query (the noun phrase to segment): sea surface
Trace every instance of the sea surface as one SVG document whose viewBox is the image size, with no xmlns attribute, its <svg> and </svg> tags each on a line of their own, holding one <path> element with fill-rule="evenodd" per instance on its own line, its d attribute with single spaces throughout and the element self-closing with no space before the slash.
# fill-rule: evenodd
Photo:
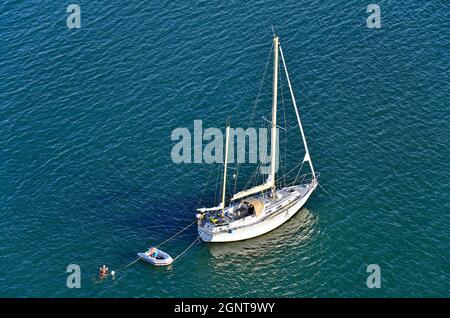
<svg viewBox="0 0 450 318">
<path fill-rule="evenodd" d="M 450 296 L 450 175 L 449 6 L 447 1 L 377 1 L 381 8 L 381 29 L 371 29 L 366 26 L 368 1 L 293 0 L 285 1 L 73 1 L 81 7 L 81 29 L 69 29 L 66 24 L 68 2 L 7 0 L 0 3 L 0 297 L 439 297 Z M 320 172 L 321 185 L 298 214 L 278 229 L 252 240 L 227 244 L 207 244 L 199 241 L 170 267 L 156 268 L 140 261 L 123 268 L 137 258 L 135 254 L 163 241 L 193 221 L 196 207 L 213 205 L 218 196 L 216 185 L 220 164 L 172 162 L 172 130 L 185 127 L 193 133 L 194 120 L 202 120 L 203 128 L 224 128 L 228 117 L 233 127 L 264 127 L 262 116 L 270 118 L 272 65 L 268 61 L 272 40 L 272 25 L 280 38 L 296 95 L 314 167 Z M 302 161 L 304 153 L 286 83 L 283 84 L 284 102 L 278 116 L 286 119 L 280 142 L 286 169 Z M 169 254 L 177 256 L 198 237 L 194 226 L 161 248 Z M 81 289 L 66 287 L 68 264 L 78 264 L 81 269 Z M 367 288 L 368 264 L 378 264 L 381 270 L 381 288 Z M 243 163 L 236 182 L 239 191 L 257 165 Z M 115 279 L 98 280 L 98 267 L 104 264 L 117 271 Z"/>
</svg>

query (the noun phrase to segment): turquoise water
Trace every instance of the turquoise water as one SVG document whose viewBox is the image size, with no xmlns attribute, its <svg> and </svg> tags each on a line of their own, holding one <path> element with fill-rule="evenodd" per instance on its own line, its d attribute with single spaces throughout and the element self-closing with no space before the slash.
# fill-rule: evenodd
<svg viewBox="0 0 450 318">
<path fill-rule="evenodd" d="M 449 6 L 442 1 L 378 1 L 382 11 L 382 29 L 366 28 L 366 2 L 353 0 L 340 3 L 333 1 L 184 2 L 154 1 L 80 1 L 82 29 L 69 30 L 66 26 L 66 5 L 47 1 L 7 1 L 0 3 L 0 206 L 0 296 L 58 297 L 193 296 L 296 297 L 449 296 L 450 286 L 449 119 Z M 202 119 L 204 127 L 224 127 L 228 115 L 234 127 L 247 127 L 271 45 L 272 23 L 280 37 L 302 115 L 313 161 L 321 176 L 321 183 L 330 195 L 318 188 L 303 210 L 277 230 L 256 239 L 238 243 L 214 245 L 199 243 L 170 268 L 154 268 L 139 262 L 118 273 L 116 280 L 97 281 L 98 267 L 105 263 L 115 270 L 134 260 L 137 252 L 165 239 L 192 220 L 212 166 L 208 164 L 174 164 L 171 159 L 171 131 L 179 126 L 193 129 L 193 120 Z M 163 248 L 175 256 L 197 237 L 193 227 Z M 302 146 L 295 126 L 286 133 L 293 138 L 286 159 L 293 166 L 302 158 Z M 366 265 L 374 263 L 381 266 L 382 284 L 380 290 L 366 287 Z M 66 288 L 66 266 L 73 263 L 81 265 L 81 289 Z M 257 128 L 262 115 L 270 116 L 270 74 L 255 115 Z M 202 204 L 214 204 L 215 186 L 213 181 L 204 193 Z M 285 112 L 293 115 L 289 102 Z M 288 117 L 287 123 L 295 123 L 295 117 Z"/>
</svg>

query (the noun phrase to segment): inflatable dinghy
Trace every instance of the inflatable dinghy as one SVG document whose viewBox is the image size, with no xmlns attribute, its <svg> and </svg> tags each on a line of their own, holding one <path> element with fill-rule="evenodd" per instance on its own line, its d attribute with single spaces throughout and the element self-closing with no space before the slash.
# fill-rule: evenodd
<svg viewBox="0 0 450 318">
<path fill-rule="evenodd" d="M 157 250 L 157 256 L 155 257 L 150 255 L 150 251 L 148 251 L 144 253 L 137 253 L 138 256 L 143 260 L 156 266 L 165 266 L 170 265 L 174 261 L 172 257 L 168 254 L 158 249 Z"/>
</svg>

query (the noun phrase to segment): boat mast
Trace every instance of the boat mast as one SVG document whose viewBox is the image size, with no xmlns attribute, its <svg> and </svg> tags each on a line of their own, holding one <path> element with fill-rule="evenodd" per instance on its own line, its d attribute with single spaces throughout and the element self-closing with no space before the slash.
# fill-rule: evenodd
<svg viewBox="0 0 450 318">
<path fill-rule="evenodd" d="M 276 123 L 277 119 L 277 103 L 278 81 L 278 69 L 279 65 L 278 56 L 279 38 L 276 35 L 273 40 L 274 48 L 274 53 L 273 76 L 273 100 L 271 130 L 271 159 L 270 180 L 272 184 L 272 195 L 276 194 L 275 193 L 275 186 L 276 188 L 275 179 L 276 160 L 277 158 L 276 150 L 277 132 L 277 127 Z"/>
<path fill-rule="evenodd" d="M 301 134 L 305 150 L 305 156 L 303 160 L 303 162 L 307 161 L 309 165 L 312 172 L 313 178 L 314 180 L 316 177 L 315 172 L 313 167 L 308 148 L 305 136 L 297 106 L 295 98 L 290 81 L 289 76 L 282 49 L 280 44 L 279 48 L 287 80 L 291 96 L 297 119 Z"/>
<path fill-rule="evenodd" d="M 220 206 L 222 209 L 222 213 L 224 212 L 225 206 L 226 183 L 227 175 L 228 152 L 229 146 L 229 138 L 230 126 L 227 126 L 226 129 L 226 138 L 225 153 L 224 170 L 223 183 L 222 196 L 222 200 Z"/>
<path fill-rule="evenodd" d="M 204 213 L 204 212 L 211 211 L 217 211 L 222 210 L 222 216 L 224 215 L 225 205 L 226 192 L 227 172 L 228 157 L 230 129 L 230 126 L 226 126 L 226 139 L 224 165 L 223 183 L 222 192 L 222 196 L 221 201 L 219 205 L 215 207 L 205 208 L 198 208 L 197 211 Z"/>
<path fill-rule="evenodd" d="M 277 103 L 278 81 L 278 77 L 279 59 L 278 55 L 279 39 L 276 35 L 273 40 L 274 52 L 273 80 L 273 101 L 272 110 L 271 133 L 271 159 L 270 174 L 265 183 L 240 192 L 236 193 L 231 197 L 231 202 L 251 195 L 257 193 L 270 189 L 273 197 L 275 196 L 275 190 L 276 186 L 275 179 L 276 166 L 277 154 L 277 127 L 276 123 L 277 119 Z"/>
</svg>

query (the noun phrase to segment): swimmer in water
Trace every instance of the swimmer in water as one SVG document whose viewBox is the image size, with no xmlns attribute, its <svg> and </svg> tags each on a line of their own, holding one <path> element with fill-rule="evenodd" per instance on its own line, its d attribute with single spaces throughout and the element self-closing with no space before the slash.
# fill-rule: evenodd
<svg viewBox="0 0 450 318">
<path fill-rule="evenodd" d="M 100 268 L 100 274 L 99 274 L 101 278 L 106 277 L 108 275 L 108 271 L 109 271 L 108 267 L 105 266 L 107 265 L 102 265 L 104 266 Z"/>
</svg>

